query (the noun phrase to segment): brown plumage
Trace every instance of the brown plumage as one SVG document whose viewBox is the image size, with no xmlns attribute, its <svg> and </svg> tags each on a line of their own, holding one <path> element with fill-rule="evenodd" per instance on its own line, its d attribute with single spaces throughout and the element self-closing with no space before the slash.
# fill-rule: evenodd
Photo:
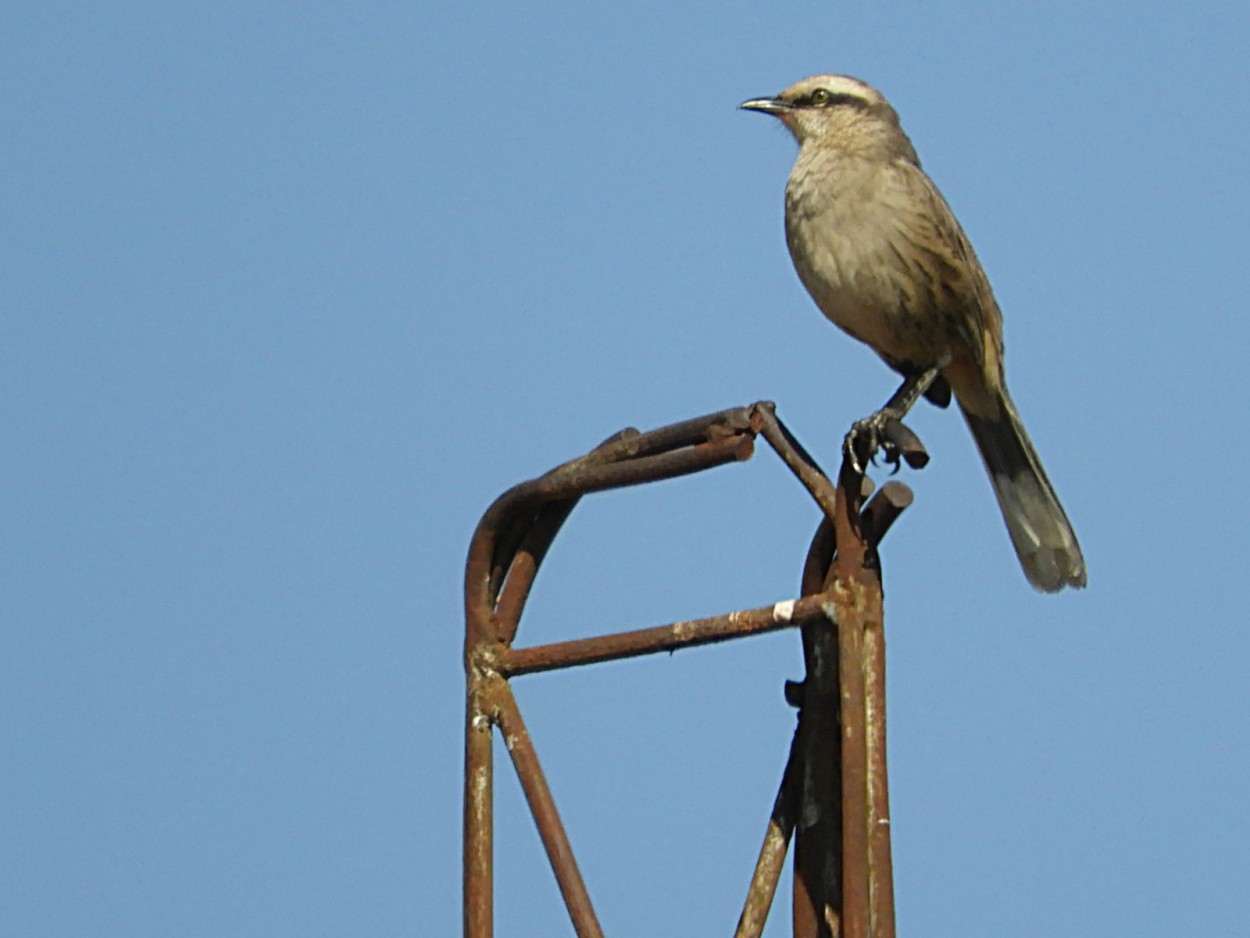
<svg viewBox="0 0 1250 938">
<path fill-rule="evenodd" d="M 1007 391 L 1004 374 L 1001 314 L 984 271 L 950 207 L 923 170 L 893 108 L 876 89 L 850 76 L 822 75 L 801 80 L 774 98 L 754 99 L 741 106 L 777 116 L 799 141 L 800 151 L 786 187 L 786 229 L 788 245 L 798 276 L 822 312 L 841 329 L 873 348 L 892 368 L 907 376 L 941 365 L 937 386 L 929 395 L 940 401 L 947 386 L 958 401 L 984 462 L 1016 552 L 1031 584 L 1045 592 L 1086 585 L 1086 567 L 1077 539 Z"/>
</svg>

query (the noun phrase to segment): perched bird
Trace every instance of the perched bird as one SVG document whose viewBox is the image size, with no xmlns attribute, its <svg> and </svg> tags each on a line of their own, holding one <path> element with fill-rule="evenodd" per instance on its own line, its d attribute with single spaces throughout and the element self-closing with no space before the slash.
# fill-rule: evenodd
<svg viewBox="0 0 1250 938">
<path fill-rule="evenodd" d="M 739 107 L 776 116 L 801 145 L 785 193 L 787 243 L 797 273 L 816 304 L 835 325 L 871 347 L 905 379 L 902 388 L 880 412 L 856 424 L 847 440 L 853 459 L 856 436 L 866 440 L 869 459 L 881 445 L 890 457 L 886 425 L 901 418 L 921 394 L 944 407 L 953 391 L 982 456 L 1011 539 L 1028 580 L 1037 589 L 1051 592 L 1086 584 L 1086 567 L 1078 541 L 1012 402 L 1005 383 L 1001 315 L 986 276 L 966 236 L 940 193 L 924 171 L 894 109 L 879 91 L 858 79 L 840 75 L 819 75 L 799 81 L 775 97 L 752 99 Z"/>
</svg>

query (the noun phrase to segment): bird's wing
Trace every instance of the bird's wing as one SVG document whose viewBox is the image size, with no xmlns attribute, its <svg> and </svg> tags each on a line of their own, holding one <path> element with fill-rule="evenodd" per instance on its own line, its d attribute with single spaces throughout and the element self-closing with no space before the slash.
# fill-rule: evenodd
<svg viewBox="0 0 1250 938">
<path fill-rule="evenodd" d="M 899 161 L 894 169 L 903 175 L 901 190 L 905 195 L 894 209 L 901 233 L 914 253 L 914 263 L 920 270 L 922 283 L 927 283 L 937 310 L 948 317 L 954 332 L 982 368 L 989 364 L 996 369 L 1001 366 L 1002 338 L 1001 314 L 984 271 L 970 243 L 946 201 L 928 176 L 914 164 Z"/>
</svg>

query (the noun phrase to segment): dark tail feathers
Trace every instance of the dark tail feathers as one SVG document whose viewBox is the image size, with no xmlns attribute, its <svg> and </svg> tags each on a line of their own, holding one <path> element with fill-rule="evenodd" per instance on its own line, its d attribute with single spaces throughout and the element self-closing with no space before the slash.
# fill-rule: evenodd
<svg viewBox="0 0 1250 938">
<path fill-rule="evenodd" d="M 1082 587 L 1086 585 L 1086 566 L 1078 541 L 1011 400 L 1004 391 L 999 398 L 999 415 L 990 419 L 963 412 L 983 459 L 1010 536 L 1026 576 L 1032 585 L 1039 590 L 1054 592 L 1066 586 Z"/>
</svg>

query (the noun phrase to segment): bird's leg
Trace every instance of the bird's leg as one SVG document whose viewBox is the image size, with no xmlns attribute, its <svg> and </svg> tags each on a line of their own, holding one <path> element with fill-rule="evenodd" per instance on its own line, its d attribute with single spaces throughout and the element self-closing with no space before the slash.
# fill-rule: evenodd
<svg viewBox="0 0 1250 938">
<path fill-rule="evenodd" d="M 862 474 L 870 463 L 874 462 L 879 448 L 884 454 L 884 462 L 897 470 L 903 457 L 914 468 L 921 468 L 929 459 L 918 438 L 902 424 L 902 420 L 938 377 L 946 361 L 918 373 L 906 376 L 901 386 L 883 407 L 873 414 L 854 423 L 844 440 L 844 451 L 855 471 Z"/>
</svg>

